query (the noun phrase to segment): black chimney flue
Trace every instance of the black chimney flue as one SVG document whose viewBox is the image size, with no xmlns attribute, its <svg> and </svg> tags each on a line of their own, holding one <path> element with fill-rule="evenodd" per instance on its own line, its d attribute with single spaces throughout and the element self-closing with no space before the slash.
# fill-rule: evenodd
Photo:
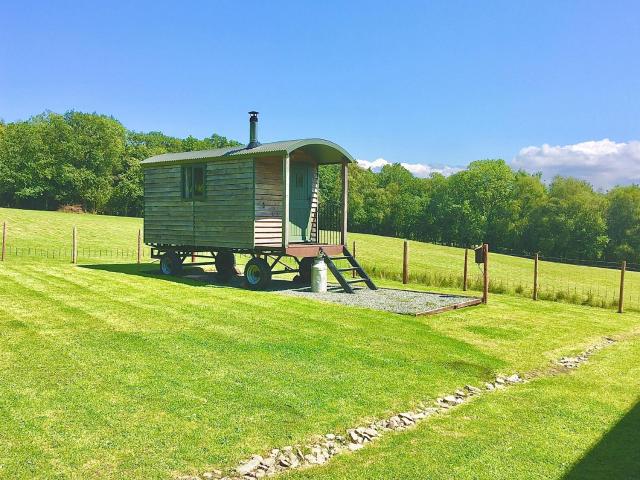
<svg viewBox="0 0 640 480">
<path fill-rule="evenodd" d="M 254 148 L 260 145 L 257 139 L 257 131 L 258 113 L 260 112 L 254 111 L 249 112 L 250 117 L 249 122 L 250 120 L 250 140 L 247 146 L 248 149 Z"/>
</svg>

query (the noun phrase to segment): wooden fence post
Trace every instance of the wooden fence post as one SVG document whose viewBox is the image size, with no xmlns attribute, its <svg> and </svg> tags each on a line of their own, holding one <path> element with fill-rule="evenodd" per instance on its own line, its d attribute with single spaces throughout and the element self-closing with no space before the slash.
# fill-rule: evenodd
<svg viewBox="0 0 640 480">
<path fill-rule="evenodd" d="M 77 229 L 75 225 L 73 226 L 72 235 L 72 263 L 75 264 L 77 263 Z"/>
<path fill-rule="evenodd" d="M 468 267 L 468 248 L 465 248 L 464 257 L 463 281 L 463 291 L 466 291 L 467 289 Z"/>
<path fill-rule="evenodd" d="M 2 244 L 1 255 L 0 260 L 3 261 L 5 260 L 6 246 L 6 222 L 7 221 L 3 222 L 2 237 Z"/>
<path fill-rule="evenodd" d="M 353 248 L 352 255 L 355 260 L 356 256 L 356 242 L 354 239 L 353 244 Z M 352 278 L 356 278 L 356 272 L 354 269 L 352 272 Z"/>
<path fill-rule="evenodd" d="M 138 230 L 137 243 L 137 263 L 140 264 L 141 262 L 142 246 L 141 229 Z"/>
<path fill-rule="evenodd" d="M 488 270 L 489 256 L 489 245 L 485 242 L 482 247 L 483 249 L 483 260 L 484 264 L 483 275 L 483 292 L 482 303 L 486 304 L 488 303 L 489 283 L 489 274 Z"/>
<path fill-rule="evenodd" d="M 403 284 L 408 284 L 408 277 L 409 273 L 408 270 L 408 241 L 404 239 L 403 256 L 403 265 L 402 280 Z"/>
<path fill-rule="evenodd" d="M 623 313 L 624 290 L 624 280 L 626 268 L 626 261 L 623 261 L 621 265 L 620 281 L 619 298 L 618 309 L 618 313 Z"/>
<path fill-rule="evenodd" d="M 536 253 L 534 259 L 534 272 L 533 293 L 533 299 L 534 301 L 538 299 L 538 271 L 539 259 L 539 255 L 540 254 Z"/>
</svg>

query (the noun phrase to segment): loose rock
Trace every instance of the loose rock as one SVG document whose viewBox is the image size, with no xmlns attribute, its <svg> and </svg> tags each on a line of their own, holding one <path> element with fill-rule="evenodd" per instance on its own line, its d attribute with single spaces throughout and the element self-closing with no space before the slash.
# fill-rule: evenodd
<svg viewBox="0 0 640 480">
<path fill-rule="evenodd" d="M 241 475 L 246 475 L 252 472 L 258 468 L 263 459 L 260 455 L 255 455 L 247 462 L 237 467 L 237 472 Z"/>
</svg>

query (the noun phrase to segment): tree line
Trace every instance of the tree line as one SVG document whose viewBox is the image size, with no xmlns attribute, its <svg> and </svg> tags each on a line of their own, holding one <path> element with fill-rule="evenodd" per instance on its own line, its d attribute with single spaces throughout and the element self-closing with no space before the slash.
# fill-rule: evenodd
<svg viewBox="0 0 640 480">
<path fill-rule="evenodd" d="M 513 170 L 504 160 L 480 160 L 470 164 L 467 169 L 447 177 L 435 174 L 428 178 L 417 178 L 399 164 L 385 166 L 377 173 L 354 165 L 350 165 L 349 227 L 351 231 L 384 235 L 469 247 L 486 241 L 495 248 L 506 249 L 521 253 L 539 252 L 550 257 L 622 260 L 640 263 L 640 186 L 618 186 L 607 192 L 598 192 L 588 183 L 574 178 L 558 177 L 546 185 L 540 175 Z M 165 135 L 160 132 L 137 132 L 129 130 L 111 116 L 70 111 L 63 114 L 46 112 L 26 120 L 8 123 L 0 122 L 0 206 L 52 210 L 67 205 L 79 205 L 86 211 L 110 215 L 141 216 L 143 212 L 143 194 L 141 160 L 162 153 L 217 148 L 241 144 L 216 134 L 200 139 L 190 136 L 182 139 Z M 340 199 L 340 174 L 336 166 L 324 166 L 320 168 L 321 208 L 338 209 Z"/>
<path fill-rule="evenodd" d="M 151 156 L 164 153 L 218 148 L 240 144 L 215 134 L 201 140 L 191 136 L 182 139 L 165 135 L 160 132 L 145 133 L 128 130 L 114 118 L 109 116 L 71 111 L 62 114 L 46 112 L 24 121 L 8 123 L 0 122 L 0 205 L 19 208 L 53 210 L 66 205 L 79 205 L 86 211 L 110 215 L 141 216 L 143 211 L 143 186 L 140 162 Z"/>
<path fill-rule="evenodd" d="M 547 186 L 539 175 L 513 170 L 503 159 L 474 161 L 464 170 L 447 177 L 435 173 L 429 178 L 417 178 L 399 164 L 385 165 L 378 174 L 352 164 L 349 176 L 349 229 L 356 232 L 377 234 L 465 247 L 487 242 L 496 250 L 522 254 L 540 253 L 548 257 L 615 261 L 624 259 L 636 263 L 640 262 L 640 186 L 617 186 L 606 193 L 596 191 L 589 183 L 574 178 L 556 177 Z M 340 205 L 340 174 L 337 168 L 321 167 L 321 204 Z"/>
</svg>

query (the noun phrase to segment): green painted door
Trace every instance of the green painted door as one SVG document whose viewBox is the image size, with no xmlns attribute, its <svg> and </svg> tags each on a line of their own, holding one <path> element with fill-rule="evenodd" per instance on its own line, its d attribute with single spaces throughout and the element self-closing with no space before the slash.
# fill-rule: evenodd
<svg viewBox="0 0 640 480">
<path fill-rule="evenodd" d="M 290 242 L 303 242 L 310 241 L 311 233 L 311 211 L 313 180 L 313 166 L 305 163 L 291 163 L 290 168 L 289 209 L 289 238 Z"/>
</svg>

